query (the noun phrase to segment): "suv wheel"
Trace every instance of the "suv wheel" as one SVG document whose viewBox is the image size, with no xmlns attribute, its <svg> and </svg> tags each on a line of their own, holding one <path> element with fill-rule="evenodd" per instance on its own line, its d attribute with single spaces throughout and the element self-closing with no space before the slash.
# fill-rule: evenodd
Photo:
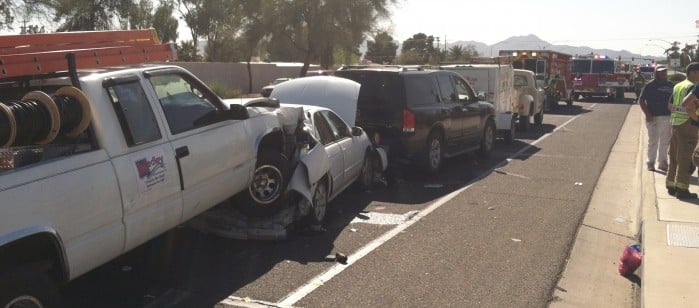
<svg viewBox="0 0 699 308">
<path fill-rule="evenodd" d="M 260 153 L 252 181 L 247 191 L 243 193 L 238 203 L 238 209 L 245 214 L 252 216 L 268 216 L 274 214 L 280 210 L 283 204 L 282 196 L 288 183 L 289 178 L 288 163 L 285 157 L 280 153 L 272 152 Z"/>
<path fill-rule="evenodd" d="M 369 189 L 373 185 L 374 179 L 374 158 L 373 154 L 370 150 L 366 150 L 365 157 L 362 166 L 361 173 L 358 179 L 358 183 L 362 189 Z"/>
<path fill-rule="evenodd" d="M 434 173 L 438 172 L 441 166 L 443 157 L 443 139 L 439 133 L 433 130 L 428 137 L 426 143 L 425 156 L 423 159 L 424 169 L 429 173 Z"/>
<path fill-rule="evenodd" d="M 481 158 L 488 158 L 492 152 L 493 146 L 495 142 L 495 126 L 492 119 L 488 119 L 485 126 L 483 130 L 483 135 L 481 140 L 481 144 L 478 153 Z"/>
</svg>

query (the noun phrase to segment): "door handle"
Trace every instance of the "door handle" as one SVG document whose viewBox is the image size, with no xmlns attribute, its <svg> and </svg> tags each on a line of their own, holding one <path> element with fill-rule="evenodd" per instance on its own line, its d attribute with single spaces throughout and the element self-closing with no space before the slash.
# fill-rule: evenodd
<svg viewBox="0 0 699 308">
<path fill-rule="evenodd" d="M 180 183 L 180 186 L 181 190 L 184 190 L 183 175 L 182 173 L 180 159 L 189 155 L 189 150 L 187 146 L 181 146 L 183 147 L 176 148 L 175 151 L 175 155 L 178 171 Z"/>
<path fill-rule="evenodd" d="M 189 150 L 187 146 L 183 146 L 181 147 L 180 147 L 175 150 L 177 160 L 178 159 L 180 159 L 189 155 Z"/>
</svg>

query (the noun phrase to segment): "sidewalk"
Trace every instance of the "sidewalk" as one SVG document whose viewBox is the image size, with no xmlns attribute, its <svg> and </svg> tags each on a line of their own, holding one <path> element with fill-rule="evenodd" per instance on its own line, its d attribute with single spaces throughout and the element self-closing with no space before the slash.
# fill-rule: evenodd
<svg viewBox="0 0 699 308">
<path fill-rule="evenodd" d="M 665 173 L 643 171 L 642 178 L 643 185 L 642 236 L 643 263 L 642 268 L 642 301 L 643 307 L 653 308 L 658 307 L 699 307 L 699 200 L 684 201 L 667 194 L 665 187 Z M 698 192 L 697 180 L 695 171 L 689 189 L 694 192 Z M 647 140 L 646 131 L 642 130 L 642 141 Z M 647 143 L 643 142 L 643 153 L 645 157 Z"/>
<path fill-rule="evenodd" d="M 647 142 L 647 132 L 640 107 L 632 105 L 599 179 L 573 246 L 568 263 L 554 293 L 550 307 L 642 307 L 647 308 L 670 307 L 699 307 L 699 200 L 681 201 L 666 193 L 664 173 L 647 171 L 645 165 Z M 644 256 L 641 267 L 628 279 L 619 275 L 617 269 L 619 258 L 625 245 L 640 242 Z M 694 173 L 690 187 L 691 192 L 699 192 L 699 183 Z"/>
</svg>

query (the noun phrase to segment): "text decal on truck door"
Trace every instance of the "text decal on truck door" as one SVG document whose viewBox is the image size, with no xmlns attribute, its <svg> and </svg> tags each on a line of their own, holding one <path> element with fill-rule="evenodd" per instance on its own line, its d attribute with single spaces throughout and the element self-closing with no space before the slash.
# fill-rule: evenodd
<svg viewBox="0 0 699 308">
<path fill-rule="evenodd" d="M 144 157 L 135 161 L 134 164 L 137 170 L 139 191 L 142 195 L 148 192 L 155 186 L 166 182 L 167 178 L 165 177 L 166 169 L 164 161 L 164 154 L 162 149 L 157 149 L 145 153 Z"/>
</svg>

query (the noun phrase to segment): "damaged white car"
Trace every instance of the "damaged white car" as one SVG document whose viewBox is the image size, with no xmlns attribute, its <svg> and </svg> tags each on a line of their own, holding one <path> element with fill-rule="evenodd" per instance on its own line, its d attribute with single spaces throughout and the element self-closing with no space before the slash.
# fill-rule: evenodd
<svg viewBox="0 0 699 308">
<path fill-rule="evenodd" d="M 268 172 L 257 172 L 249 195 L 263 197 L 271 190 L 286 189 L 285 198 L 279 202 L 267 204 L 256 202 L 241 204 L 245 200 L 234 200 L 234 206 L 220 207 L 204 214 L 194 224 L 199 230 L 234 238 L 278 239 L 286 237 L 286 227 L 297 220 L 315 227 L 323 223 L 328 203 L 353 183 L 365 188 L 383 180 L 383 173 L 387 166 L 387 155 L 383 149 L 375 146 L 361 128 L 352 126 L 356 115 L 356 106 L 360 84 L 350 80 L 328 76 L 317 76 L 291 80 L 278 85 L 269 98 L 250 101 L 245 106 L 278 108 L 278 117 L 287 136 L 293 136 L 286 146 L 295 148 L 291 163 L 292 175 L 288 184 L 278 182 L 283 180 L 282 171 L 269 168 Z"/>
</svg>

